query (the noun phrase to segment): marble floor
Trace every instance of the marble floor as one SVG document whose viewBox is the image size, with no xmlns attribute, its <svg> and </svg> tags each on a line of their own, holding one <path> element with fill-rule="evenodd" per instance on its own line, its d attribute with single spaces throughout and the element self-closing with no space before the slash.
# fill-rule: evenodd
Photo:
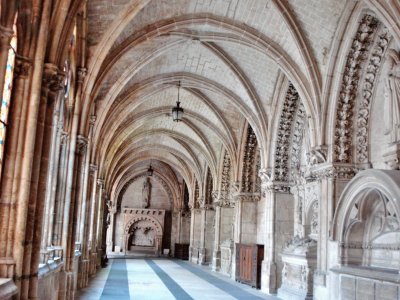
<svg viewBox="0 0 400 300">
<path fill-rule="evenodd" d="M 97 299 L 106 300 L 142 299 L 147 300 L 159 300 L 176 299 L 180 300 L 189 299 L 205 299 L 209 300 L 218 299 L 279 299 L 267 295 L 246 285 L 238 283 L 220 274 L 211 271 L 209 267 L 203 267 L 185 261 L 168 259 L 148 259 L 110 259 L 108 267 L 103 269 L 93 278 L 92 278 L 88 287 L 79 291 L 76 299 L 87 300 L 93 300 Z"/>
</svg>

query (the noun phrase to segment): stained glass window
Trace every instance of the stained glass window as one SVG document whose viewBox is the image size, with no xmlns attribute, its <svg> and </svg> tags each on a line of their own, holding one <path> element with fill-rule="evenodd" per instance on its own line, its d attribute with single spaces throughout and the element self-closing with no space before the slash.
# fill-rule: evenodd
<svg viewBox="0 0 400 300">
<path fill-rule="evenodd" d="M 8 52 L 8 56 L 3 90 L 0 109 L 0 165 L 2 165 L 4 152 L 4 144 L 7 125 L 9 108 L 11 96 L 15 58 L 17 44 L 16 27 L 14 25 L 14 34 L 11 40 L 10 45 L 11 46 Z"/>
</svg>

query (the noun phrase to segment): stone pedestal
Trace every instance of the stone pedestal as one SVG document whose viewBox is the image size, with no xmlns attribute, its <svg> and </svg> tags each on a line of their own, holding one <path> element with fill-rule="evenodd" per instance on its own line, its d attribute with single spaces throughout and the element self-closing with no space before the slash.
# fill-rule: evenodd
<svg viewBox="0 0 400 300">
<path fill-rule="evenodd" d="M 212 269 L 214 271 L 220 271 L 221 263 L 221 251 L 219 250 L 214 250 L 213 254 Z"/>
<path fill-rule="evenodd" d="M 278 291 L 278 296 L 283 299 L 313 299 L 313 277 L 317 262 L 316 260 L 317 256 L 317 245 L 316 241 L 309 239 L 301 239 L 295 237 L 289 244 L 281 254 L 282 260 L 284 264 L 282 272 L 282 284 Z"/>
<path fill-rule="evenodd" d="M 220 269 L 221 273 L 228 275 L 232 275 L 232 259 L 234 256 L 234 244 L 233 240 L 229 239 L 222 242 L 221 245 L 220 264 L 221 268 Z"/>
<path fill-rule="evenodd" d="M 198 251 L 199 255 L 198 256 L 198 264 L 204 265 L 205 263 L 206 265 L 206 248 L 200 248 Z"/>
<path fill-rule="evenodd" d="M 277 268 L 275 263 L 268 260 L 264 260 L 262 263 L 262 267 L 261 286 L 261 290 L 266 293 L 269 294 L 275 294 L 276 292 L 276 270 Z"/>
</svg>

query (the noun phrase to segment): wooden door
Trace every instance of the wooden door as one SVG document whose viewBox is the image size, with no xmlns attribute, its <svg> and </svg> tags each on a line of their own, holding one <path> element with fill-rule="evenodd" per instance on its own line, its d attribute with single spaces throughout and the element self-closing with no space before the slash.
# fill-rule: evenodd
<svg viewBox="0 0 400 300">
<path fill-rule="evenodd" d="M 240 256 L 240 276 L 241 280 L 247 282 L 251 282 L 252 280 L 252 247 L 244 246 L 241 247 Z"/>
</svg>

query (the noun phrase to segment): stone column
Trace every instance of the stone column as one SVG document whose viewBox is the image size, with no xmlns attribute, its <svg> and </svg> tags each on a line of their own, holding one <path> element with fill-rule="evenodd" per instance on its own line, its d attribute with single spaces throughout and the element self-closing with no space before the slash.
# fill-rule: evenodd
<svg viewBox="0 0 400 300">
<path fill-rule="evenodd" d="M 17 174 L 21 159 L 22 147 L 22 143 L 18 143 L 19 137 L 23 134 L 24 128 L 24 123 L 20 116 L 25 116 L 28 106 L 28 98 L 29 94 L 28 89 L 30 83 L 29 78 L 32 64 L 28 58 L 17 57 L 15 62 L 16 66 L 14 74 L 14 81 L 10 112 L 8 117 L 7 138 L 7 146 L 4 150 L 3 171 L 1 178 L 2 182 L 0 208 L 0 277 L 5 278 L 12 278 L 14 275 L 15 265 L 15 261 L 12 255 L 13 247 L 13 232 L 15 224 L 16 198 L 16 193 L 13 189 L 13 184 L 15 180 L 15 174 Z"/>
<path fill-rule="evenodd" d="M 79 239 L 81 243 L 82 249 L 82 254 L 80 262 L 79 273 L 80 279 L 78 283 L 78 287 L 82 288 L 87 286 L 89 273 L 90 259 L 89 250 L 90 246 L 89 235 L 91 205 L 90 197 L 88 192 L 89 180 L 90 159 L 91 147 L 91 138 L 93 133 L 93 129 L 96 118 L 93 115 L 90 119 L 89 128 L 89 133 L 87 143 L 87 147 L 84 159 L 84 170 L 82 176 L 83 181 L 82 186 L 82 191 L 80 192 L 81 206 L 80 226 Z"/>
<path fill-rule="evenodd" d="M 51 233 L 51 227 L 53 216 L 53 210 L 50 209 L 54 206 L 54 195 L 53 190 L 57 183 L 58 160 L 59 148 L 57 149 L 58 140 L 60 139 L 60 132 L 58 128 L 59 124 L 60 108 L 63 104 L 63 88 L 64 73 L 59 71 L 57 66 L 52 64 L 45 64 L 44 76 L 47 76 L 46 82 L 42 88 L 42 93 L 46 100 L 49 87 L 56 94 L 52 96 L 56 98 L 45 102 L 49 102 L 48 115 L 46 119 L 46 123 L 45 134 L 48 140 L 45 145 L 49 146 L 48 153 L 48 159 L 45 163 L 48 169 L 43 180 L 46 180 L 46 188 L 41 189 L 41 191 L 45 191 L 44 198 L 43 225 L 41 244 L 41 250 L 42 255 L 41 260 L 42 263 L 47 263 L 49 253 L 47 252 L 53 250 L 47 248 L 51 246 L 51 240 L 49 236 Z"/>
<path fill-rule="evenodd" d="M 97 244 L 96 246 L 97 250 L 97 268 L 101 268 L 101 258 L 105 249 L 102 249 L 102 234 L 103 226 L 104 204 L 104 180 L 102 179 L 97 179 L 98 190 L 97 195 L 98 195 L 97 218 L 96 238 Z"/>
<path fill-rule="evenodd" d="M 266 214 L 265 225 L 265 233 L 264 258 L 262 265 L 261 290 L 269 294 L 275 294 L 280 284 L 283 265 L 278 252 L 283 248 L 285 244 L 293 235 L 293 199 L 289 194 L 289 187 L 283 183 L 273 182 L 271 178 L 271 170 L 262 169 L 259 173 L 261 180 L 262 197 L 265 197 L 265 210 Z M 280 204 L 279 211 L 277 209 L 277 202 Z M 288 212 L 284 212 L 285 208 Z"/>
<path fill-rule="evenodd" d="M 49 237 L 52 241 L 48 244 L 51 244 L 58 247 L 59 251 L 63 258 L 65 254 L 63 251 L 62 244 L 62 231 L 64 220 L 65 193 L 66 191 L 66 182 L 67 172 L 69 147 L 70 143 L 69 136 L 66 132 L 61 132 L 60 148 L 60 152 L 59 165 L 57 177 L 58 177 L 57 181 L 58 185 L 55 191 L 54 216 L 54 223 L 51 229 L 53 233 L 49 233 Z"/>
<path fill-rule="evenodd" d="M 329 163 L 317 164 L 311 168 L 311 173 L 320 183 L 320 197 L 318 205 L 318 215 L 315 219 L 316 224 L 314 224 L 318 242 L 317 257 L 317 269 L 314 274 L 314 297 L 317 299 L 323 299 L 328 297 L 328 284 L 329 268 L 330 268 L 328 255 L 329 247 L 329 235 L 330 225 L 333 219 L 338 202 L 343 190 L 349 181 L 353 178 L 357 171 L 355 167 L 349 164 Z"/>
<path fill-rule="evenodd" d="M 15 219 L 10 219 L 13 229 L 9 232 L 12 237 L 13 243 L 8 244 L 12 247 L 11 252 L 16 262 L 14 277 L 17 287 L 20 287 L 20 280 L 22 277 L 24 262 L 24 254 L 26 243 L 26 235 L 31 187 L 32 171 L 35 152 L 36 139 L 40 101 L 41 95 L 42 68 L 44 61 L 48 36 L 48 26 L 50 18 L 51 1 L 44 0 L 42 4 L 40 23 L 36 36 L 32 37 L 35 41 L 34 58 L 35 66 L 32 70 L 32 74 L 29 86 L 25 86 L 29 98 L 27 108 L 26 113 L 20 121 L 22 129 L 18 136 L 19 138 L 18 143 L 22 148 L 17 157 L 17 161 L 13 161 L 18 164 L 14 175 L 13 189 L 18 192 L 14 193 L 16 206 Z"/>
<path fill-rule="evenodd" d="M 97 253 L 97 240 L 96 231 L 97 225 L 98 203 L 96 195 L 97 191 L 97 171 L 98 169 L 96 165 L 92 164 L 90 165 L 91 187 L 91 213 L 89 234 L 90 254 L 90 276 L 92 276 L 96 273 Z"/>
<path fill-rule="evenodd" d="M 199 258 L 198 263 L 200 264 L 204 264 L 206 259 L 205 237 L 206 223 L 206 208 L 204 202 L 204 198 L 199 198 L 201 215 L 201 226 L 200 235 L 199 254 Z"/>
<path fill-rule="evenodd" d="M 194 231 L 195 213 L 193 207 L 190 207 L 191 218 L 190 229 L 190 234 L 189 251 L 189 261 L 193 262 L 192 261 L 192 257 L 194 244 Z"/>
<path fill-rule="evenodd" d="M 8 28 L 0 25 L 0 78 L 0 91 L 3 91 L 7 62 L 9 49 L 11 48 L 10 45 L 11 40 L 14 33 L 13 29 L 12 28 Z"/>
<path fill-rule="evenodd" d="M 212 270 L 215 271 L 219 271 L 221 266 L 221 257 L 220 240 L 221 220 L 221 202 L 217 201 L 215 209 L 216 210 L 215 215 L 215 228 L 214 249 L 213 253 Z"/>
</svg>

